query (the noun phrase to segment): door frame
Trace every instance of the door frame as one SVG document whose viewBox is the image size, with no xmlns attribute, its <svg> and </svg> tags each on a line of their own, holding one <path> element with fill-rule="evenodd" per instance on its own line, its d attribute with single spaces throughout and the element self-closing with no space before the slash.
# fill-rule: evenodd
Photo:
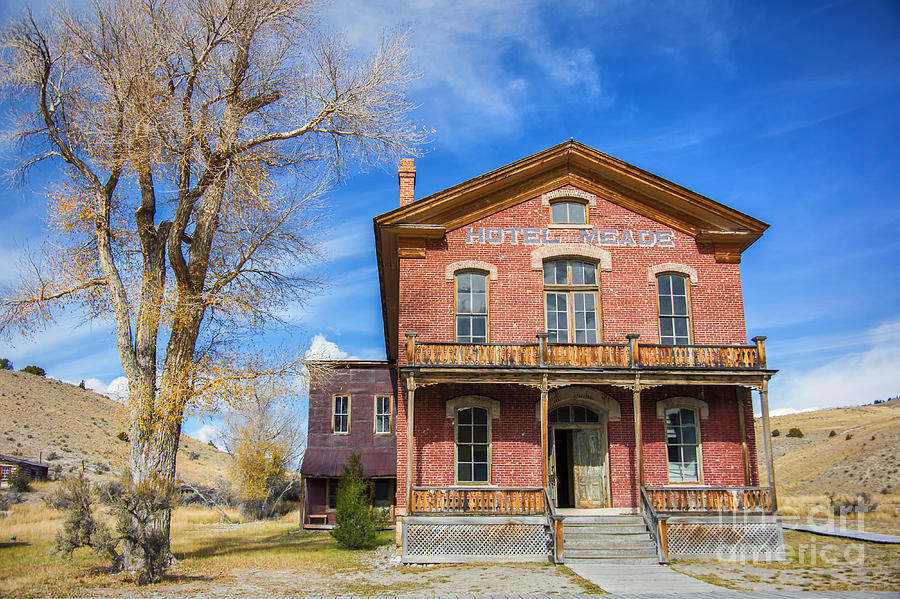
<svg viewBox="0 0 900 599">
<path fill-rule="evenodd" d="M 559 473 L 556 458 L 556 451 L 555 430 L 581 430 L 604 429 L 604 451 L 606 458 L 604 462 L 605 490 L 607 508 L 612 504 L 610 472 L 610 459 L 609 420 L 608 415 L 589 406 L 583 406 L 597 413 L 603 422 L 592 424 L 568 424 L 568 423 L 548 425 L 548 438 L 554 440 L 550 445 L 550 459 L 553 477 L 553 496 L 554 506 L 558 508 L 558 481 Z M 577 484 L 573 483 L 572 488 L 575 509 L 580 509 L 576 490 Z M 572 469 L 574 470 L 574 454 L 570 461 Z M 573 471 L 572 476 L 574 482 L 575 473 Z M 570 405 L 581 405 L 579 404 L 566 404 Z"/>
</svg>

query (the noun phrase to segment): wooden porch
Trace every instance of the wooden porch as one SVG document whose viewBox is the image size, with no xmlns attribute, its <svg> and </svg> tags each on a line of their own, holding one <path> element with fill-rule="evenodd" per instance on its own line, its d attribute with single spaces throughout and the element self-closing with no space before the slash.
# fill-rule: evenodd
<svg viewBox="0 0 900 599">
<path fill-rule="evenodd" d="M 530 368 L 681 369 L 766 370 L 764 337 L 753 338 L 754 345 L 690 345 L 678 346 L 638 343 L 638 335 L 629 335 L 629 343 L 571 344 L 548 344 L 546 334 L 539 334 L 537 343 L 485 343 L 477 344 L 442 342 L 416 342 L 416 334 L 407 334 L 408 365 L 422 367 L 483 367 Z"/>
</svg>

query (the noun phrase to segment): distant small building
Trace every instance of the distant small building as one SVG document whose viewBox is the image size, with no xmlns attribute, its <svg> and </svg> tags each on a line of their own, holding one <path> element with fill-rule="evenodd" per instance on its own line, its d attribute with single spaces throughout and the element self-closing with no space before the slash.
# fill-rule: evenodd
<svg viewBox="0 0 900 599">
<path fill-rule="evenodd" d="M 373 480 L 372 504 L 376 508 L 390 508 L 393 521 L 396 492 L 395 389 L 397 385 L 397 371 L 386 361 L 327 361 L 326 371 L 310 382 L 308 429 L 308 444 L 301 469 L 304 486 L 303 526 L 308 528 L 329 527 L 334 524 L 337 484 L 345 464 L 353 453 L 361 454 L 364 474 Z"/>
<path fill-rule="evenodd" d="M 24 469 L 30 476 L 32 480 L 43 481 L 48 480 L 48 475 L 49 467 L 48 465 L 22 458 L 0 455 L 0 488 L 7 488 L 13 473 L 16 469 Z"/>
</svg>

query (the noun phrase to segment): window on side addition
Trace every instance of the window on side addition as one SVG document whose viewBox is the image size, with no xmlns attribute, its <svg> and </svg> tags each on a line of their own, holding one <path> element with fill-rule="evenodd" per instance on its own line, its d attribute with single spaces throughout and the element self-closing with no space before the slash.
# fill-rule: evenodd
<svg viewBox="0 0 900 599">
<path fill-rule="evenodd" d="M 333 434 L 348 434 L 350 423 L 350 395 L 335 395 L 333 399 Z"/>
<path fill-rule="evenodd" d="M 664 345 L 690 345 L 690 334 L 689 289 L 685 277 L 671 274 L 660 275 L 657 279 L 659 314 L 660 342 Z"/>
<path fill-rule="evenodd" d="M 587 208 L 584 203 L 572 201 L 560 201 L 551 204 L 551 224 L 587 224 Z"/>
<path fill-rule="evenodd" d="M 488 327 L 488 301 L 487 274 L 476 272 L 459 272 L 456 276 L 456 342 L 461 343 L 487 343 Z"/>
<path fill-rule="evenodd" d="M 687 482 L 700 482 L 699 458 L 700 440 L 696 411 L 688 408 L 672 408 L 666 410 L 666 436 L 668 459 L 668 478 L 670 483 Z"/>
<path fill-rule="evenodd" d="M 391 434 L 392 430 L 392 397 L 379 395 L 375 397 L 375 434 Z"/>
</svg>

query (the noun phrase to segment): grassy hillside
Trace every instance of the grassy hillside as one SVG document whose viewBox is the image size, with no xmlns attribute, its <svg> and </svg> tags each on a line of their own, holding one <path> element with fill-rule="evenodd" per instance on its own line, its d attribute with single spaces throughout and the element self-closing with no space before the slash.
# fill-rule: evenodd
<svg viewBox="0 0 900 599">
<path fill-rule="evenodd" d="M 776 482 L 781 495 L 854 495 L 862 490 L 874 497 L 883 494 L 897 494 L 900 489 L 900 401 L 894 400 L 883 404 L 814 411 L 771 418 L 772 429 L 778 429 L 781 434 L 773 439 Z M 765 474 L 761 422 L 757 419 L 757 444 L 759 448 L 760 475 L 764 480 Z M 804 438 L 792 438 L 785 436 L 792 427 L 800 428 Z"/>
<path fill-rule="evenodd" d="M 18 455 L 30 460 L 41 458 L 55 470 L 65 473 L 75 473 L 83 467 L 92 478 L 108 479 L 118 476 L 127 460 L 128 444 L 117 436 L 127 430 L 127 415 L 123 405 L 91 391 L 58 381 L 20 372 L 0 370 L 0 454 Z M 207 484 L 227 476 L 228 456 L 203 443 L 182 435 L 177 463 L 177 475 L 185 481 Z"/>
</svg>

